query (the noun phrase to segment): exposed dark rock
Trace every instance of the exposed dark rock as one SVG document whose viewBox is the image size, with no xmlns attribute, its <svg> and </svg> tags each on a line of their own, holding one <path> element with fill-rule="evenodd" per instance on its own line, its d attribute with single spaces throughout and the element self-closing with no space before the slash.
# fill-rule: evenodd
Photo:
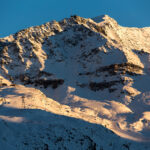
<svg viewBox="0 0 150 150">
<path fill-rule="evenodd" d="M 121 64 L 115 64 L 103 67 L 101 67 L 95 71 L 93 72 L 78 73 L 80 74 L 78 75 L 92 75 L 96 74 L 97 75 L 99 73 L 104 72 L 108 72 L 110 76 L 111 75 L 115 75 L 119 74 L 122 75 L 126 74 L 134 76 L 136 75 L 140 75 L 140 73 L 143 69 L 143 68 L 137 65 L 129 63 L 123 63 Z"/>
<path fill-rule="evenodd" d="M 62 85 L 64 82 L 64 80 L 60 79 L 49 80 L 39 79 L 40 80 L 36 80 L 34 81 L 35 85 L 43 85 L 45 89 L 46 88 L 49 86 L 50 86 L 55 89 L 56 88 L 60 85 Z"/>
<path fill-rule="evenodd" d="M 110 87 L 119 83 L 124 84 L 123 80 L 115 80 L 117 81 L 103 82 L 98 83 L 94 82 L 90 82 L 89 85 L 90 89 L 94 91 L 103 90 L 107 88 L 111 88 Z"/>
</svg>

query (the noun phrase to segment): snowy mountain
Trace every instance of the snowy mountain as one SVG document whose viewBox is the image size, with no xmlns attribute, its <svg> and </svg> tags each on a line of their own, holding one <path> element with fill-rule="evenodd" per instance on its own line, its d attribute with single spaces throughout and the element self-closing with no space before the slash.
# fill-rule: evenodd
<svg viewBox="0 0 150 150">
<path fill-rule="evenodd" d="M 0 149 L 5 150 L 59 150 L 117 150 L 150 150 L 150 49 L 150 28 L 129 28 L 120 26 L 115 20 L 106 15 L 93 18 L 88 19 L 77 16 L 72 16 L 59 22 L 55 21 L 49 22 L 40 26 L 31 27 L 20 31 L 15 34 L 0 39 L 0 133 Z"/>
</svg>

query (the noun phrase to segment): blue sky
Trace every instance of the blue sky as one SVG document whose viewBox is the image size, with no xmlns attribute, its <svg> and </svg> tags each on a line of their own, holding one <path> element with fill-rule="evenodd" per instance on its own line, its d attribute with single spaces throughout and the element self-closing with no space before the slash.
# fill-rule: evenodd
<svg viewBox="0 0 150 150">
<path fill-rule="evenodd" d="M 64 18 L 68 17 L 73 14 L 75 14 L 79 15 L 83 17 L 92 17 L 100 15 L 107 14 L 117 20 L 120 25 L 134 27 L 141 27 L 150 26 L 150 0 L 0 0 L 0 37 L 3 37 L 16 32 L 20 30 L 31 26 L 43 24 L 44 23 L 53 20 L 60 20 Z"/>
</svg>

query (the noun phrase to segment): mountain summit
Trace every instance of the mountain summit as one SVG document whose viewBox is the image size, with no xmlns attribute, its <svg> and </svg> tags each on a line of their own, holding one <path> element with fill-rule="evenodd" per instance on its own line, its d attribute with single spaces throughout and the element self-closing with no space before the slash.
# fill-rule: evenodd
<svg viewBox="0 0 150 150">
<path fill-rule="evenodd" d="M 104 15 L 93 18 L 84 18 L 75 15 L 58 22 L 54 21 L 38 26 L 27 28 L 7 37 L 0 39 L 0 102 L 1 106 L 0 111 L 0 147 L 4 150 L 10 149 L 13 150 L 27 149 L 52 150 L 58 149 L 67 150 L 73 149 L 96 150 L 126 150 L 148 150 L 150 146 L 149 144 L 150 138 L 150 85 L 150 28 L 134 28 L 122 27 L 112 18 L 107 15 Z"/>
</svg>

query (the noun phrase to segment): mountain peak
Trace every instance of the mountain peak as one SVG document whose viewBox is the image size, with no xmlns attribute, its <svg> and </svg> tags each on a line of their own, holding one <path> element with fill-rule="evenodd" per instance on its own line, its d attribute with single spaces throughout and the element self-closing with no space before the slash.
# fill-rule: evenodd
<svg viewBox="0 0 150 150">
<path fill-rule="evenodd" d="M 149 150 L 150 145 L 146 146 L 142 144 L 137 145 L 134 141 L 142 141 L 147 142 L 150 138 L 149 128 L 150 122 L 150 99 L 150 85 L 150 28 L 145 28 L 141 29 L 137 28 L 129 28 L 118 25 L 116 21 L 107 15 L 98 16 L 91 19 L 75 15 L 60 21 L 52 21 L 39 26 L 32 27 L 22 30 L 15 34 L 5 38 L 0 39 L 0 103 L 1 107 L 0 112 L 0 125 L 6 130 L 1 130 L 0 139 L 0 147 L 7 145 L 12 149 L 49 149 L 48 147 L 55 149 L 84 149 L 113 149 L 117 150 L 130 149 L 136 149 Z M 107 132 L 106 128 L 110 129 L 121 137 L 115 136 L 110 132 Z M 77 118 L 67 121 L 71 117 Z M 81 119 L 89 123 L 82 123 Z M 122 137 L 131 140 L 120 139 Z M 98 128 L 103 125 L 105 128 Z M 91 131 L 90 125 L 93 129 Z"/>
<path fill-rule="evenodd" d="M 105 20 L 105 19 L 109 17 L 108 15 L 99 15 L 101 16 L 97 16 L 92 18 L 91 19 L 97 23 L 99 23 Z"/>
</svg>

